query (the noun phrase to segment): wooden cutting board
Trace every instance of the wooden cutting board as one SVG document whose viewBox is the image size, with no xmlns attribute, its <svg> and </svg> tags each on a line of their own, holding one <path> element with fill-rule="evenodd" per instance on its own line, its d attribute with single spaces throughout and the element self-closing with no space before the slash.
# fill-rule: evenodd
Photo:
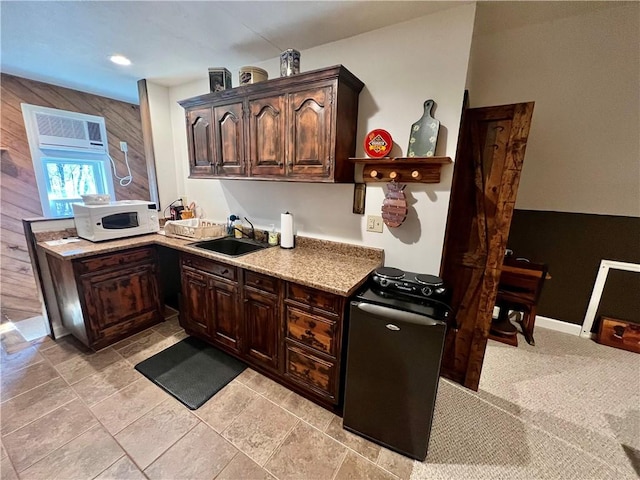
<svg viewBox="0 0 640 480">
<path fill-rule="evenodd" d="M 409 145 L 407 151 L 407 157 L 434 157 L 440 123 L 439 121 L 433 118 L 431 112 L 434 105 L 434 100 L 430 99 L 424 103 L 424 112 L 422 117 L 412 125 L 410 134 Z"/>
</svg>

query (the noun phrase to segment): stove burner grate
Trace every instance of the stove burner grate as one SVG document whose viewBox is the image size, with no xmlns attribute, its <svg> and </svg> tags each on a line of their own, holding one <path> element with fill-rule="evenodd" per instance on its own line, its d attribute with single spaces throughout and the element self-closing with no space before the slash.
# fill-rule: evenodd
<svg viewBox="0 0 640 480">
<path fill-rule="evenodd" d="M 443 286 L 443 280 L 439 277 L 434 275 L 426 274 L 418 274 L 414 277 L 418 283 L 435 287 Z"/>
<path fill-rule="evenodd" d="M 384 278 L 395 279 L 402 279 L 405 275 L 404 271 L 397 268 L 389 267 L 382 267 L 375 270 L 374 274 Z"/>
</svg>

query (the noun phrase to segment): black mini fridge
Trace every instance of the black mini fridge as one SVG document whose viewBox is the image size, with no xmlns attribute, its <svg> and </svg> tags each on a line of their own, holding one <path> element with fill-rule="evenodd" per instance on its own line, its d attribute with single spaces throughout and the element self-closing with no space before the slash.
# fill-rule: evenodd
<svg viewBox="0 0 640 480">
<path fill-rule="evenodd" d="M 421 461 L 426 458 L 436 398 L 447 320 L 451 310 L 447 305 L 438 301 L 426 299 L 408 299 L 367 288 L 358 294 L 351 303 L 348 335 L 343 424 L 344 428 L 395 451 Z"/>
</svg>

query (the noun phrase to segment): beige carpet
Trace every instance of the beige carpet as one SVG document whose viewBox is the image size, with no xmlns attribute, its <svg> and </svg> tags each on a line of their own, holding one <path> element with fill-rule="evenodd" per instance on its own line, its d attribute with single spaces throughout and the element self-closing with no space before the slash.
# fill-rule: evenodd
<svg viewBox="0 0 640 480">
<path fill-rule="evenodd" d="M 479 391 L 474 392 L 441 379 L 428 455 L 425 463 L 415 462 L 411 479 L 605 479 L 638 478 L 640 470 L 640 355 L 600 345 L 590 340 L 537 327 L 535 348 L 522 340 L 517 348 L 492 341 L 488 344 Z"/>
</svg>

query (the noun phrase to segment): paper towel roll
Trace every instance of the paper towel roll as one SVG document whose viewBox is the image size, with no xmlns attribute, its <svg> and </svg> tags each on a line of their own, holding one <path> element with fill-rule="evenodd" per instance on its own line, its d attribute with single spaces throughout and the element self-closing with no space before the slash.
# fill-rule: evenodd
<svg viewBox="0 0 640 480">
<path fill-rule="evenodd" d="M 293 216 L 288 212 L 281 214 L 281 234 L 280 247 L 288 249 L 294 248 L 293 220 Z"/>
</svg>

